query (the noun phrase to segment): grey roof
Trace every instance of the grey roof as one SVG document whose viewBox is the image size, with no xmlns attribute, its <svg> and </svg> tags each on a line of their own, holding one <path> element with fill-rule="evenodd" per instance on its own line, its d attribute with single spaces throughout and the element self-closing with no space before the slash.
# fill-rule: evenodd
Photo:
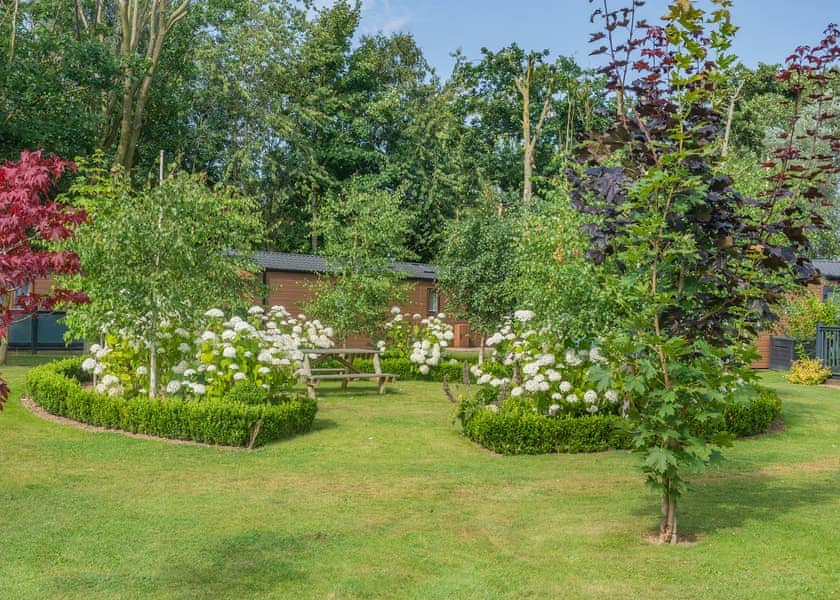
<svg viewBox="0 0 840 600">
<path fill-rule="evenodd" d="M 254 254 L 254 260 L 266 270 L 313 273 L 325 273 L 330 271 L 326 264 L 324 257 L 316 255 L 259 251 Z M 407 278 L 434 281 L 437 276 L 437 268 L 430 264 L 410 262 L 401 262 L 395 261 L 393 265 L 395 269 L 405 274 Z"/>
<path fill-rule="evenodd" d="M 823 259 L 814 259 L 812 262 L 814 266 L 818 269 L 824 278 L 833 280 L 840 279 L 840 261 Z"/>
</svg>

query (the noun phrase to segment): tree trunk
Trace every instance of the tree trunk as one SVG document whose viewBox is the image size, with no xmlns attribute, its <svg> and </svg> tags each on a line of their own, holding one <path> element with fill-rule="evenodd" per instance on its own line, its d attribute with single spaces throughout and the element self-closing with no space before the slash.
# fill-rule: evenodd
<svg viewBox="0 0 840 600">
<path fill-rule="evenodd" d="M 313 189 L 310 194 L 310 210 L 312 226 L 311 227 L 311 252 L 316 255 L 318 251 L 319 241 L 317 229 L 315 222 L 317 215 L 317 202 L 315 189 Z"/>
<path fill-rule="evenodd" d="M 8 347 L 8 338 L 4 337 L 0 339 L 0 365 L 5 365 L 6 363 Z"/>
<path fill-rule="evenodd" d="M 11 64 L 13 61 L 15 53 L 15 48 L 17 24 L 19 8 L 19 0 L 14 0 L 10 34 L 8 63 Z"/>
<path fill-rule="evenodd" d="M 158 367 L 157 362 L 157 344 L 155 339 L 156 335 L 156 330 L 153 334 L 153 339 L 150 344 L 149 376 L 149 387 L 148 394 L 149 398 L 153 398 L 156 396 L 157 384 L 157 371 Z"/>
<path fill-rule="evenodd" d="M 660 525 L 659 538 L 660 542 L 678 544 L 676 513 L 676 498 L 667 490 L 662 497 L 662 519 Z M 670 489 L 670 482 L 666 479 L 666 490 Z"/>
<path fill-rule="evenodd" d="M 484 361 L 485 345 L 486 337 L 483 333 L 480 338 L 480 342 L 478 358 L 478 366 L 482 365 Z"/>
<path fill-rule="evenodd" d="M 523 85 L 520 90 L 523 100 L 523 110 L 522 114 L 523 134 L 523 205 L 527 207 L 531 201 L 532 193 L 533 149 L 531 142 L 530 98 L 530 64 L 529 71 Z"/>
<path fill-rule="evenodd" d="M 734 114 L 735 105 L 745 82 L 741 81 L 732 96 L 728 108 L 724 136 L 721 151 L 721 156 L 727 156 L 732 125 Z"/>
</svg>

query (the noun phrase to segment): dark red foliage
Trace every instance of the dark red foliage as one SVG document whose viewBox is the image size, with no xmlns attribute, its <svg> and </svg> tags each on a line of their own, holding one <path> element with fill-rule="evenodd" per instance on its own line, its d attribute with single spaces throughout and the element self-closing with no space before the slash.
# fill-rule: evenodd
<svg viewBox="0 0 840 600">
<path fill-rule="evenodd" d="M 86 301 L 85 295 L 65 289 L 56 288 L 45 294 L 30 293 L 17 296 L 12 303 L 14 291 L 32 283 L 36 279 L 58 274 L 76 274 L 80 269 L 78 256 L 73 252 L 49 249 L 49 243 L 72 238 L 74 228 L 88 219 L 84 211 L 49 199 L 49 193 L 65 170 L 75 170 L 75 164 L 37 152 L 23 151 L 18 162 L 10 162 L 0 165 L 0 339 L 5 339 L 11 323 L 39 310 L 51 310 L 58 305 Z M 0 410 L 9 393 L 6 384 L 0 378 Z"/>
</svg>

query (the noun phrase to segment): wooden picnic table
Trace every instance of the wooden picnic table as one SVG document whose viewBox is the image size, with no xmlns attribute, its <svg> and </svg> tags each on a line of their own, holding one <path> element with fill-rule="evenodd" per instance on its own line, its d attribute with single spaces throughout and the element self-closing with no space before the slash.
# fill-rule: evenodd
<svg viewBox="0 0 840 600">
<path fill-rule="evenodd" d="M 381 368 L 380 355 L 381 351 L 376 349 L 354 348 L 318 348 L 316 349 L 301 349 L 304 354 L 303 363 L 299 373 L 302 383 L 307 386 L 308 397 L 316 398 L 315 388 L 320 381 L 331 380 L 341 381 L 342 389 L 346 389 L 348 382 L 352 380 L 377 380 L 380 395 L 385 393 L 385 383 L 396 381 L 396 375 L 383 373 Z M 365 358 L 372 357 L 373 373 L 367 373 L 360 370 L 354 365 L 354 360 L 358 357 Z M 318 365 L 329 359 L 336 361 L 341 366 L 335 367 L 320 367 Z"/>
</svg>

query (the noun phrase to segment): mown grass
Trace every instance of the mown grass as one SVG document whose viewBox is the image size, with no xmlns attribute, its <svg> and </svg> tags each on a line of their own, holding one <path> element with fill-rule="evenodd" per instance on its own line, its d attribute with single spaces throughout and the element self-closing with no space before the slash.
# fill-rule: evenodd
<svg viewBox="0 0 840 600">
<path fill-rule="evenodd" d="M 696 478 L 693 491 L 681 505 L 680 529 L 695 536 L 697 542 L 669 548 L 647 541 L 657 524 L 657 497 L 644 489 L 634 454 L 623 452 L 574 455 L 499 457 L 474 446 L 451 423 L 451 407 L 436 384 L 400 382 L 381 398 L 369 384 L 353 383 L 347 392 L 324 386 L 314 432 L 251 452 L 176 445 L 79 430 L 38 419 L 13 400 L 0 416 L 0 598 L 653 598 L 832 598 L 840 586 L 840 389 L 790 386 L 773 373 L 764 379 L 783 393 L 785 432 L 737 442 L 725 463 Z M 25 367 L 6 367 L 15 398 L 21 394 Z"/>
</svg>

